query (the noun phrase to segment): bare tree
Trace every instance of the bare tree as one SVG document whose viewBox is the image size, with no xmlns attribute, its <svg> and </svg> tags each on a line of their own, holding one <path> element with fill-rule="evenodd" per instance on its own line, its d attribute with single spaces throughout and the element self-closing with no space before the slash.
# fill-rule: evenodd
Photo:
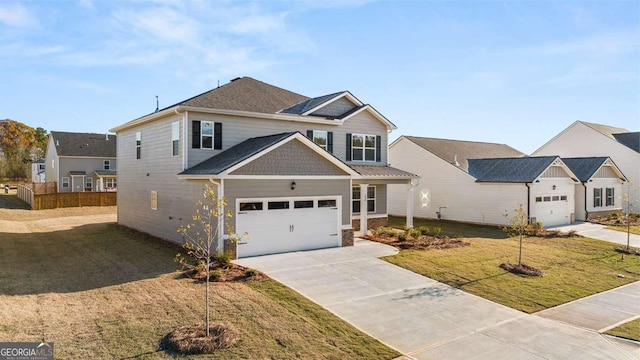
<svg viewBox="0 0 640 360">
<path fill-rule="evenodd" d="M 227 203 L 224 198 L 219 198 L 211 185 L 207 184 L 203 190 L 203 195 L 204 201 L 196 201 L 196 211 L 192 218 L 192 223 L 179 227 L 177 231 L 184 236 L 184 247 L 188 256 L 196 260 L 204 269 L 206 273 L 206 280 L 205 301 L 206 313 L 205 318 L 206 336 L 209 337 L 210 316 L 209 305 L 210 299 L 209 294 L 212 259 L 218 252 L 218 248 L 225 235 L 233 242 L 237 242 L 248 234 L 238 236 L 227 224 L 226 219 L 232 217 L 231 211 L 223 212 Z M 188 263 L 181 254 L 177 254 L 177 261 L 184 265 Z M 227 235 L 224 234 L 224 227 L 227 227 Z"/>
<path fill-rule="evenodd" d="M 527 232 L 529 225 L 529 221 L 528 216 L 523 207 L 520 203 L 518 209 L 515 209 L 515 212 L 512 217 L 509 218 L 509 226 L 504 227 L 503 231 L 507 232 L 510 236 L 519 236 L 519 247 L 518 266 L 522 265 L 522 255 L 523 235 Z M 509 216 L 506 213 L 505 216 Z"/>
</svg>

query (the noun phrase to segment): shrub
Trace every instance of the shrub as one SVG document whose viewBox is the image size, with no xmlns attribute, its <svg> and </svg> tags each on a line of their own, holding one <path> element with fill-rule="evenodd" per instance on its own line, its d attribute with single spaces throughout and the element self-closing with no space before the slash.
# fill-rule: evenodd
<svg viewBox="0 0 640 360">
<path fill-rule="evenodd" d="M 246 269 L 245 274 L 246 277 L 252 277 L 258 274 L 258 271 L 255 269 L 253 269 L 249 268 L 251 269 Z"/>
<path fill-rule="evenodd" d="M 416 228 L 416 229 L 420 231 L 422 235 L 428 235 L 430 231 L 429 227 L 425 226 L 420 226 Z"/>
<path fill-rule="evenodd" d="M 435 237 L 439 237 L 441 233 L 442 229 L 441 227 L 434 227 L 434 235 Z"/>
<path fill-rule="evenodd" d="M 212 258 L 214 262 L 215 262 L 222 266 L 226 266 L 230 264 L 231 260 L 231 254 L 228 252 L 221 252 L 223 253 L 218 253 L 214 254 Z"/>
<path fill-rule="evenodd" d="M 220 270 L 216 269 L 217 270 L 212 270 L 210 273 L 210 278 L 208 278 L 212 281 L 217 281 L 221 279 L 222 277 L 222 273 Z"/>
<path fill-rule="evenodd" d="M 418 229 L 410 229 L 406 231 L 406 234 L 410 237 L 414 238 L 415 239 L 419 239 L 422 234 L 422 232 Z"/>
<path fill-rule="evenodd" d="M 399 242 L 403 242 L 406 241 L 407 238 L 406 233 L 399 233 L 397 237 L 397 238 Z"/>
</svg>

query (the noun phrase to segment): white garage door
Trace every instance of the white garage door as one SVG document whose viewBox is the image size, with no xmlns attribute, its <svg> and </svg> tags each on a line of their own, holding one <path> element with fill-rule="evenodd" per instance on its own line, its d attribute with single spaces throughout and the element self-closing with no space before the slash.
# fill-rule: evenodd
<svg viewBox="0 0 640 360">
<path fill-rule="evenodd" d="M 245 257 L 277 253 L 333 247 L 340 246 L 341 242 L 340 220 L 341 216 L 340 197 L 301 197 L 293 198 L 237 199 L 236 204 L 236 231 L 239 235 L 247 231 L 248 237 L 239 242 L 237 247 L 238 257 Z"/>
<path fill-rule="evenodd" d="M 548 195 L 536 197 L 535 213 L 536 221 L 542 222 L 544 227 L 551 227 L 571 224 L 570 223 L 570 218 L 568 198 L 567 195 Z"/>
</svg>

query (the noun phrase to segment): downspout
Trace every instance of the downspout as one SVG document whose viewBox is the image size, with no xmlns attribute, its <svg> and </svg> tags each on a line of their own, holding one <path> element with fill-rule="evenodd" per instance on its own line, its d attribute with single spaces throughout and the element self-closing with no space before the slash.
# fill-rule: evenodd
<svg viewBox="0 0 640 360">
<path fill-rule="evenodd" d="M 220 182 L 216 182 L 213 178 L 209 178 L 209 180 L 212 184 L 216 185 L 217 191 L 216 191 L 218 203 L 218 213 L 219 215 L 217 220 L 218 222 L 217 226 L 218 228 L 218 240 L 217 245 L 216 252 L 220 253 L 224 252 L 224 240 L 226 237 L 224 233 L 224 218 L 225 220 L 224 211 L 224 205 L 221 200 L 224 199 L 223 191 L 224 185 L 223 179 L 220 179 Z"/>
<path fill-rule="evenodd" d="M 531 223 L 530 210 L 530 188 L 529 183 L 525 183 L 525 185 L 527 188 L 527 217 L 529 225 Z"/>
<path fill-rule="evenodd" d="M 589 217 L 589 214 L 587 208 L 587 203 L 588 205 L 587 198 L 587 187 L 586 182 L 581 182 L 584 188 L 584 202 L 585 218 L 584 222 L 588 221 Z"/>
</svg>

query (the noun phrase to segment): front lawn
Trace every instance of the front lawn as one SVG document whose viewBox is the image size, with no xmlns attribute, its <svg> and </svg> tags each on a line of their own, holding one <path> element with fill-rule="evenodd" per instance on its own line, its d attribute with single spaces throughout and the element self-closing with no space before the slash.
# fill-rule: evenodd
<svg viewBox="0 0 640 360">
<path fill-rule="evenodd" d="M 499 226 L 470 224 L 444 220 L 425 219 L 419 218 L 414 218 L 414 227 L 426 226 L 430 229 L 432 234 L 435 233 L 435 228 L 440 228 L 442 236 L 456 237 L 483 238 L 504 239 L 508 237 L 506 233 L 501 230 Z M 388 221 L 388 226 L 401 229 L 406 228 L 406 217 L 389 216 Z"/>
<path fill-rule="evenodd" d="M 503 262 L 517 262 L 518 250 L 518 240 L 514 238 L 505 239 L 485 238 L 465 238 L 472 246 L 442 250 L 402 250 L 397 255 L 384 258 L 386 261 L 485 298 L 525 312 L 531 313 L 636 281 L 640 280 L 640 256 L 628 254 L 622 262 L 621 255 L 615 251 L 615 244 L 581 237 L 570 238 L 525 238 L 523 249 L 523 262 L 543 271 L 544 277 L 531 277 L 512 274 L 498 267 Z M 450 230 L 454 233 L 461 233 L 452 222 Z"/>
<path fill-rule="evenodd" d="M 640 341 L 640 318 L 623 324 L 615 328 L 609 330 L 605 332 L 606 334 L 620 337 L 636 341 Z"/>
<path fill-rule="evenodd" d="M 627 227 L 625 226 L 608 226 L 605 228 L 618 231 L 626 233 L 627 231 Z M 640 226 L 636 225 L 629 227 L 629 231 L 630 233 L 640 235 Z"/>
<path fill-rule="evenodd" d="M 204 307 L 204 285 L 187 278 L 176 278 L 175 247 L 128 231 L 113 224 L 89 220 L 93 217 L 86 216 L 86 223 L 78 225 L 78 218 L 31 221 L 0 221 L 0 339 L 6 341 L 54 341 L 56 358 L 67 359 L 94 358 L 175 358 L 159 348 L 161 338 L 177 327 L 203 321 Z M 288 359 L 309 358 L 354 359 L 390 359 L 400 355 L 289 289 L 272 280 L 250 283 L 211 283 L 211 320 L 230 322 L 240 330 L 240 340 L 232 347 L 202 358 L 225 359 Z M 46 215 L 45 211 L 35 214 L 39 218 Z M 82 214 L 83 209 L 77 209 L 77 215 Z"/>
</svg>

